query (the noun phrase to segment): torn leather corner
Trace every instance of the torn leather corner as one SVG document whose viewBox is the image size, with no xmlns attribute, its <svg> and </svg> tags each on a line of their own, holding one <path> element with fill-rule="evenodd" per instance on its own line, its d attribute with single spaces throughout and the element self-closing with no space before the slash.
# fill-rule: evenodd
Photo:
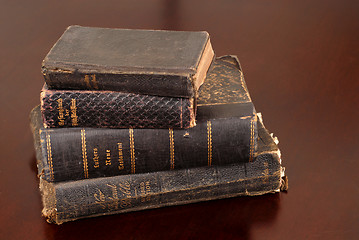
<svg viewBox="0 0 359 240">
<path fill-rule="evenodd" d="M 288 178 L 285 174 L 282 178 L 281 176 L 280 189 L 282 191 L 287 191 L 289 187 L 288 184 Z"/>
<path fill-rule="evenodd" d="M 37 174 L 37 177 L 40 178 L 44 176 L 45 176 L 44 169 L 42 169 L 40 173 Z"/>
<path fill-rule="evenodd" d="M 40 191 L 42 195 L 42 200 L 43 206 L 42 215 L 47 219 L 45 220 L 49 223 L 53 223 L 60 224 L 63 222 L 59 222 L 57 218 L 56 197 L 56 193 L 53 184 L 49 183 L 41 178 L 40 179 L 40 183 L 39 185 Z"/>
</svg>

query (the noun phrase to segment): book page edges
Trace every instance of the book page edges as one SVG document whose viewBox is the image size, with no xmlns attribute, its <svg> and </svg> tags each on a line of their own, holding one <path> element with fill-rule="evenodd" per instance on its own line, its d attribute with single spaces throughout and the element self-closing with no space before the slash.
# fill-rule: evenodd
<svg viewBox="0 0 359 240">
<path fill-rule="evenodd" d="M 199 88 L 202 84 L 203 84 L 206 78 L 207 73 L 213 60 L 215 55 L 211 44 L 210 40 L 209 38 L 205 47 L 200 61 L 198 65 L 197 70 L 195 74 L 192 78 L 192 83 L 194 88 L 197 93 Z"/>
<path fill-rule="evenodd" d="M 280 178 L 281 176 L 280 184 L 279 188 L 275 191 L 278 192 L 283 191 L 287 191 L 289 187 L 288 181 L 289 181 L 287 176 L 285 174 L 285 167 L 282 166 L 281 152 L 280 151 L 278 147 L 278 150 L 273 152 L 273 154 L 276 154 L 278 158 L 280 165 L 281 165 L 280 170 Z M 279 143 L 279 141 L 277 137 L 275 137 L 273 133 L 270 133 L 270 135 L 275 144 L 278 145 Z M 259 120 L 263 125 L 264 126 L 262 113 L 258 112 L 257 111 L 257 116 Z"/>
<path fill-rule="evenodd" d="M 196 126 L 196 110 L 197 106 L 196 105 L 196 101 L 192 98 L 189 99 L 190 105 L 190 106 L 188 110 L 189 110 L 190 116 L 190 124 L 188 128 L 191 128 Z M 182 113 L 180 114 L 182 115 Z M 181 117 L 182 120 L 182 116 Z"/>
<path fill-rule="evenodd" d="M 45 128 L 50 128 L 43 114 L 44 110 L 44 101 L 43 99 L 45 98 L 48 91 L 46 83 L 43 86 L 43 87 L 40 93 L 40 107 L 41 117 L 44 129 Z"/>
</svg>

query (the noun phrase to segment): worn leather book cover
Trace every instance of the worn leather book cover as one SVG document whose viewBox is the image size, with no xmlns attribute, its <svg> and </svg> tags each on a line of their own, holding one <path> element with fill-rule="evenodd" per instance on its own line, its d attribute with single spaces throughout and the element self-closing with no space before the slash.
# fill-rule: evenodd
<svg viewBox="0 0 359 240">
<path fill-rule="evenodd" d="M 118 128 L 189 128 L 195 126 L 195 111 L 194 98 L 189 98 L 169 97 L 146 95 L 131 93 L 107 91 L 91 91 L 69 90 L 49 90 L 45 84 L 41 92 L 41 109 L 43 116 L 45 127 L 50 128 L 77 127 Z"/>
<path fill-rule="evenodd" d="M 56 127 L 89 127 L 130 128 L 189 128 L 195 126 L 195 121 L 196 101 L 192 98 L 183 98 L 155 96 L 121 92 L 105 91 L 54 90 L 47 89 L 45 85 L 41 93 L 41 108 L 45 127 L 55 128 Z M 215 60 L 204 84 L 200 89 L 201 93 L 197 102 L 200 107 L 216 108 L 216 111 L 207 111 L 207 113 L 214 113 L 219 114 L 219 109 L 223 109 L 228 114 L 233 114 L 232 108 L 238 105 L 249 105 L 253 108 L 243 77 L 239 64 L 235 57 L 227 56 Z M 199 111 L 199 115 L 204 112 Z"/>
<path fill-rule="evenodd" d="M 212 73 L 208 77 L 208 81 L 202 86 L 203 90 L 198 104 L 198 125 L 189 129 L 131 129 L 81 128 L 43 128 L 39 106 L 31 112 L 31 123 L 34 136 L 35 146 L 38 155 L 40 174 L 48 181 L 53 182 L 120 175 L 197 167 L 201 166 L 222 165 L 241 162 L 252 161 L 257 144 L 257 117 L 246 87 L 236 57 L 226 56 L 215 61 Z"/>
<path fill-rule="evenodd" d="M 247 163 L 238 163 L 221 166 L 216 165 L 194 168 L 125 175 L 112 177 L 53 183 L 47 181 L 40 177 L 40 187 L 44 207 L 42 212 L 49 222 L 59 224 L 78 219 L 126 212 L 154 208 L 191 203 L 216 199 L 240 196 L 251 196 L 272 193 L 287 189 L 287 179 L 284 175 L 284 169 L 281 164 L 280 152 L 276 144 L 265 128 L 260 122 L 259 127 L 258 149 L 255 154 L 255 160 Z"/>
<path fill-rule="evenodd" d="M 182 97 L 195 97 L 199 88 L 203 82 L 214 55 L 208 32 L 169 31 L 161 30 L 143 30 L 102 28 L 75 26 L 69 26 L 43 60 L 42 71 L 49 89 L 105 90 L 126 92 L 161 96 Z"/>
</svg>

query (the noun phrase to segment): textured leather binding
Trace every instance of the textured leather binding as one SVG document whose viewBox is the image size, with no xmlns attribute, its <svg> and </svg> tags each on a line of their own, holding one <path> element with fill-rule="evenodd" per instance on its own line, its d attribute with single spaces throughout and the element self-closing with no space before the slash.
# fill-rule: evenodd
<svg viewBox="0 0 359 240">
<path fill-rule="evenodd" d="M 77 90 L 116 91 L 159 96 L 181 97 L 190 98 L 196 95 L 189 77 L 183 76 L 154 74 L 140 73 L 142 74 L 128 73 L 124 74 L 98 73 L 89 74 L 76 71 L 72 72 L 63 72 L 59 71 L 43 70 L 46 83 L 50 89 Z"/>
<path fill-rule="evenodd" d="M 153 96 L 128 93 L 105 91 L 81 91 L 59 90 L 49 90 L 44 88 L 41 94 L 41 105 L 44 122 L 45 127 L 90 127 L 131 128 L 187 128 L 195 126 L 195 112 L 196 106 L 192 99 Z M 230 56 L 225 56 L 219 58 L 214 61 L 205 81 L 201 87 L 197 106 L 206 111 L 198 111 L 198 119 L 206 118 L 227 117 L 234 117 L 242 113 L 236 109 L 246 106 L 254 112 L 254 107 L 244 80 L 243 74 L 238 61 L 236 57 Z"/>
<path fill-rule="evenodd" d="M 241 116 L 243 110 L 238 110 L 244 107 L 252 110 L 253 114 L 255 111 L 254 106 L 250 97 L 250 95 L 245 82 L 243 72 L 237 57 L 228 55 L 216 58 L 211 67 L 211 70 L 208 72 L 206 80 L 200 88 L 200 94 L 197 103 L 197 108 L 202 110 L 197 111 L 197 119 L 219 118 Z"/>
<path fill-rule="evenodd" d="M 106 91 L 90 91 L 48 90 L 45 85 L 41 93 L 41 105 L 45 127 L 98 127 L 121 128 L 188 128 L 194 126 L 195 122 L 193 99 L 165 97 Z"/>
<path fill-rule="evenodd" d="M 206 82 L 202 87 L 200 97 L 198 101 L 198 126 L 188 129 L 114 129 L 76 128 L 55 129 L 43 129 L 39 109 L 32 111 L 32 122 L 34 134 L 42 133 L 35 136 L 35 142 L 38 146 L 37 151 L 41 156 L 41 166 L 43 178 L 49 181 L 60 181 L 112 176 L 133 173 L 139 173 L 213 165 L 222 165 L 241 162 L 252 161 L 257 144 L 257 118 L 236 57 L 226 56 L 216 60 Z"/>
<path fill-rule="evenodd" d="M 45 80 L 50 89 L 99 90 L 105 90 L 127 92 L 152 95 L 180 97 L 194 97 L 206 73 L 214 55 L 207 32 L 166 31 L 118 29 L 70 26 L 56 43 L 44 59 L 42 68 Z"/>
<path fill-rule="evenodd" d="M 119 213 L 175 205 L 246 195 L 252 196 L 279 191 L 283 184 L 284 169 L 281 165 L 279 149 L 264 127 L 260 124 L 259 131 L 259 144 L 255 161 L 248 163 L 240 163 L 222 166 L 203 167 L 170 171 L 165 171 L 131 175 L 125 175 L 113 177 L 55 183 L 50 183 L 40 178 L 40 186 L 44 206 L 43 214 L 49 222 L 58 224 L 83 218 L 114 214 Z"/>
<path fill-rule="evenodd" d="M 45 129 L 41 127 L 42 123 L 39 108 L 32 111 L 31 118 L 35 144 L 40 162 L 39 173 L 47 180 L 53 182 L 120 175 L 189 168 L 202 166 L 223 165 L 242 162 L 252 161 L 257 143 L 257 118 L 253 113 L 253 109 L 245 108 L 241 111 L 242 117 L 221 118 L 202 120 L 195 127 L 188 129 L 123 129 L 77 128 Z"/>
</svg>

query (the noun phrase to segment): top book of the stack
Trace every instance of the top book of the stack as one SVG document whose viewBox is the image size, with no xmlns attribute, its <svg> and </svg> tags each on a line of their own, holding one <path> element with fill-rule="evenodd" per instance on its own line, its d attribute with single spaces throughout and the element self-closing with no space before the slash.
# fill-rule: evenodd
<svg viewBox="0 0 359 240">
<path fill-rule="evenodd" d="M 43 61 L 42 69 L 48 88 L 52 89 L 101 90 L 119 91 L 151 95 L 188 98 L 197 97 L 198 90 L 204 81 L 208 70 L 214 57 L 214 53 L 207 32 L 170 31 L 117 29 L 70 26 L 55 44 Z"/>
</svg>

